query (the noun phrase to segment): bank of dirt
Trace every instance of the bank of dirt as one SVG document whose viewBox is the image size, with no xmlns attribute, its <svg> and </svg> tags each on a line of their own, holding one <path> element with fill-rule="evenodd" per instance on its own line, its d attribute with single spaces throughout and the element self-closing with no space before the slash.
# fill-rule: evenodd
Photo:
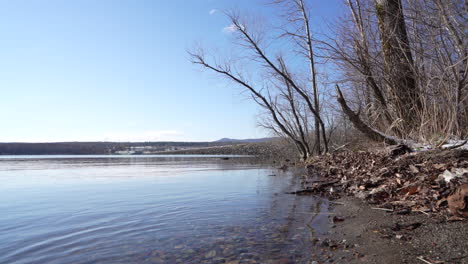
<svg viewBox="0 0 468 264">
<path fill-rule="evenodd" d="M 330 222 L 332 227 L 327 238 L 316 241 L 325 256 L 325 262 L 334 263 L 468 263 L 468 193 L 468 150 L 413 152 L 400 146 L 396 148 L 373 151 L 344 152 L 325 155 L 309 161 L 309 174 L 303 180 L 303 188 L 293 193 L 297 195 L 321 195 L 330 198 L 331 209 Z"/>
<path fill-rule="evenodd" d="M 373 209 L 367 204 L 356 198 L 347 197 L 336 200 L 331 210 L 330 221 L 332 226 L 328 238 L 317 241 L 317 245 L 322 248 L 325 263 L 386 263 L 390 264 L 409 263 L 468 263 L 468 254 L 467 223 L 463 221 L 441 221 L 428 216 L 422 213 L 413 213 L 406 215 L 400 215 L 386 211 Z"/>
</svg>

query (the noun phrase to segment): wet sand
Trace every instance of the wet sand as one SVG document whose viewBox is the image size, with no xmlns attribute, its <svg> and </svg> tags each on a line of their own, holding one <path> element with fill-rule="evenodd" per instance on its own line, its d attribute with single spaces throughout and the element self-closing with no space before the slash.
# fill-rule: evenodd
<svg viewBox="0 0 468 264">
<path fill-rule="evenodd" d="M 431 218 L 422 213 L 412 213 L 408 215 L 397 215 L 386 211 L 371 209 L 371 206 L 353 198 L 346 197 L 337 200 L 331 211 L 336 214 L 330 216 L 331 227 L 328 239 L 317 241 L 327 259 L 324 263 L 330 262 L 337 263 L 423 263 L 468 263 L 468 230 L 466 221 L 451 222 L 441 219 Z"/>
</svg>

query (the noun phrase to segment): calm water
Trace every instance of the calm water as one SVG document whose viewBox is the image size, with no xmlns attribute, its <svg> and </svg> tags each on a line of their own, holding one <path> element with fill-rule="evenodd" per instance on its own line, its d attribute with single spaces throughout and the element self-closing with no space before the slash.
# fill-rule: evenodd
<svg viewBox="0 0 468 264">
<path fill-rule="evenodd" d="M 223 263 L 231 261 L 242 263 L 308 263 L 315 252 L 310 239 L 319 236 L 327 223 L 327 216 L 316 214 L 326 209 L 326 202 L 309 197 L 289 195 L 283 192 L 296 189 L 299 179 L 290 173 L 250 164 L 248 158 L 234 157 L 224 161 L 219 157 L 177 156 L 0 156 L 0 263 Z"/>
</svg>

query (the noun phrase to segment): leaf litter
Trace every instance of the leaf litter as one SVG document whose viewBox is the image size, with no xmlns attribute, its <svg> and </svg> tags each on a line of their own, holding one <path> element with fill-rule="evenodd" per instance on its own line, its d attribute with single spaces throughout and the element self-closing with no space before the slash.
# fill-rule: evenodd
<svg viewBox="0 0 468 264">
<path fill-rule="evenodd" d="M 332 200 L 337 199 L 344 195 L 354 196 L 364 200 L 376 207 L 398 214 L 406 214 L 414 212 L 424 213 L 433 217 L 441 217 L 447 220 L 462 220 L 468 218 L 468 150 L 464 149 L 452 150 L 436 150 L 420 152 L 413 152 L 404 146 L 398 146 L 390 148 L 372 151 L 361 151 L 357 152 L 347 151 L 337 152 L 313 158 L 308 163 L 308 175 L 302 182 L 302 188 L 290 194 L 305 195 L 314 194 L 326 196 Z"/>
</svg>

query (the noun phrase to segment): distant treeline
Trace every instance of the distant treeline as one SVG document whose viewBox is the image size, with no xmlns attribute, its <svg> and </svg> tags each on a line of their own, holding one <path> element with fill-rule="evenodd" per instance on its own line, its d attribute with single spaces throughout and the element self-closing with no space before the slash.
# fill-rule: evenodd
<svg viewBox="0 0 468 264">
<path fill-rule="evenodd" d="M 232 144 L 232 142 L 61 142 L 57 143 L 0 143 L 0 155 L 63 155 L 61 154 L 78 155 L 105 154 L 113 154 L 119 151 L 124 151 L 134 147 L 146 147 L 150 146 L 154 149 L 161 149 L 162 151 L 168 148 L 174 147 L 179 148 L 195 148 L 202 147 L 219 146 Z"/>
</svg>

